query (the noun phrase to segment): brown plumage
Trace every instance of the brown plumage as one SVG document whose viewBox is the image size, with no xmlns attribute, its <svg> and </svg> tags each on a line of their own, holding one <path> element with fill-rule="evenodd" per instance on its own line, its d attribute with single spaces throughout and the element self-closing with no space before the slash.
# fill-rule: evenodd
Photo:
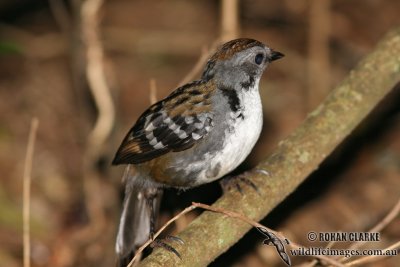
<svg viewBox="0 0 400 267">
<path fill-rule="evenodd" d="M 113 164 L 142 163 L 148 161 L 172 151 L 181 151 L 191 147 L 208 133 L 212 126 L 211 102 L 212 88 L 216 86 L 212 82 L 206 83 L 201 81 L 197 81 L 190 84 L 180 87 L 165 99 L 156 103 L 141 115 L 137 122 L 127 134 L 119 148 L 113 161 Z"/>
</svg>

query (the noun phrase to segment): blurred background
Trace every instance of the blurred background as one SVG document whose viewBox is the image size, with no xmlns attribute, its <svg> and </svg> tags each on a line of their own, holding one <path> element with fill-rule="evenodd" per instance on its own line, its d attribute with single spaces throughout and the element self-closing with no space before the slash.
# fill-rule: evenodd
<svg viewBox="0 0 400 267">
<path fill-rule="evenodd" d="M 165 97 L 180 84 L 198 78 L 207 57 L 219 43 L 238 37 L 256 38 L 287 56 L 269 67 L 261 82 L 261 93 L 264 106 L 264 128 L 257 146 L 239 171 L 248 169 L 267 156 L 279 142 L 298 126 L 303 120 L 348 73 L 363 56 L 367 55 L 390 29 L 400 26 L 400 1 L 360 0 L 293 0 L 273 1 L 259 0 L 193 1 L 173 0 L 166 1 L 120 0 L 107 1 L 93 0 L 1 0 L 0 5 L 0 259 L 1 266 L 22 266 L 22 179 L 30 125 L 33 117 L 38 117 L 39 123 L 33 160 L 31 194 L 31 252 L 32 266 L 112 266 L 115 260 L 114 245 L 122 198 L 122 167 L 111 167 L 110 163 L 124 135 L 152 101 Z M 283 232 L 290 239 L 308 246 L 326 246 L 327 243 L 309 243 L 306 238 L 309 231 L 366 231 L 378 223 L 400 199 L 400 90 L 398 86 L 296 192 L 274 210 L 262 223 Z M 273 248 L 262 245 L 263 237 L 256 231 L 252 231 L 209 266 L 284 266 Z M 167 189 L 161 209 L 160 225 L 194 201 L 211 204 L 221 193 L 218 182 L 184 192 Z M 368 243 L 366 247 L 383 248 L 400 240 L 400 220 L 398 215 L 382 232 L 380 244 Z M 199 214 L 194 212 L 180 218 L 170 231 L 175 232 L 181 230 Z M 399 257 L 393 257 L 367 266 L 398 266 Z M 295 264 L 309 264 L 310 258 L 292 258 Z M 347 248 L 350 244 L 339 243 L 336 248 Z"/>
</svg>

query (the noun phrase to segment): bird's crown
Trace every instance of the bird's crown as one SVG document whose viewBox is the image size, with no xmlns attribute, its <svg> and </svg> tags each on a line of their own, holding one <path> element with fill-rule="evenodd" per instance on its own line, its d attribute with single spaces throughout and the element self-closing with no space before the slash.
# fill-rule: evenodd
<svg viewBox="0 0 400 267">
<path fill-rule="evenodd" d="M 231 57 L 236 53 L 252 47 L 258 46 L 261 47 L 265 47 L 265 45 L 259 41 L 253 39 L 245 38 L 238 38 L 240 39 L 235 39 L 228 42 L 222 45 L 210 59 L 211 61 L 218 60 L 225 60 Z"/>
</svg>

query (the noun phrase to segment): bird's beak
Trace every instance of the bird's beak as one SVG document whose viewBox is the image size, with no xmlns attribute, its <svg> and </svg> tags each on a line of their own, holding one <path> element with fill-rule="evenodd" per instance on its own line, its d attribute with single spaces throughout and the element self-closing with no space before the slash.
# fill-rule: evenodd
<svg viewBox="0 0 400 267">
<path fill-rule="evenodd" d="M 285 56 L 284 55 L 284 54 L 280 52 L 272 50 L 271 49 L 270 61 L 274 61 L 279 59 Z"/>
</svg>

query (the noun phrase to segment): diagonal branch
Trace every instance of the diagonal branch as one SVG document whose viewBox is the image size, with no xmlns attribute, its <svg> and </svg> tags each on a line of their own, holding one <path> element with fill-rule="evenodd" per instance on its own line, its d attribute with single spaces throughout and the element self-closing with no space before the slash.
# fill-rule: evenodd
<svg viewBox="0 0 400 267">
<path fill-rule="evenodd" d="M 262 162 L 253 170 L 245 174 L 253 182 L 259 187 L 259 195 L 250 190 L 243 190 L 243 195 L 233 190 L 226 192 L 213 206 L 238 212 L 251 219 L 258 221 L 265 217 L 270 211 L 298 187 L 319 165 L 354 129 L 400 80 L 400 28 L 390 32 L 372 53 L 368 55 L 330 95 L 306 119 L 303 124 L 277 146 L 272 155 Z M 211 212 L 204 212 L 183 231 L 178 236 L 185 241 L 185 245 L 175 245 L 183 260 L 164 250 L 157 250 L 138 266 L 206 266 L 235 243 L 249 230 L 251 226 L 243 222 Z M 271 174 L 266 176 L 265 169 Z"/>
</svg>

